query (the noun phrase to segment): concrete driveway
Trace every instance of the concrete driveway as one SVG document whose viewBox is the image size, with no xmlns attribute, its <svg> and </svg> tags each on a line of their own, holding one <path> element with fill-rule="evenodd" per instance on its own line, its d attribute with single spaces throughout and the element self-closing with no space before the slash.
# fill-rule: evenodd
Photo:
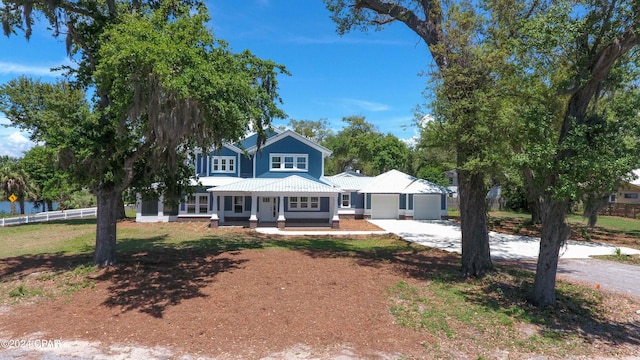
<svg viewBox="0 0 640 360">
<path fill-rule="evenodd" d="M 615 262 L 590 259 L 591 255 L 612 255 L 616 247 L 599 243 L 568 241 L 566 245 L 561 251 L 561 257 L 558 264 L 558 276 L 579 281 L 590 287 L 616 291 L 640 297 L 640 266 L 631 265 Z M 461 233 L 459 224 L 448 221 L 373 220 L 369 220 L 374 224 L 409 241 L 432 247 L 454 252 L 461 253 Z M 513 260 L 528 269 L 535 271 L 537 258 L 539 250 L 539 238 L 502 234 L 490 232 L 490 248 L 492 259 L 497 260 Z M 620 247 L 623 254 L 640 254 L 640 250 L 630 248 Z"/>
<path fill-rule="evenodd" d="M 461 253 L 461 232 L 459 223 L 440 220 L 425 221 L 417 220 L 369 220 L 374 224 L 409 241 L 423 245 L 453 252 Z M 537 259 L 539 251 L 539 238 L 490 232 L 490 248 L 492 259 L 499 260 L 528 260 Z M 594 255 L 612 255 L 617 247 L 609 245 L 591 242 L 584 242 L 568 241 L 566 245 L 561 251 L 561 259 L 584 259 Z M 640 254 L 640 250 L 621 247 L 623 254 Z"/>
</svg>

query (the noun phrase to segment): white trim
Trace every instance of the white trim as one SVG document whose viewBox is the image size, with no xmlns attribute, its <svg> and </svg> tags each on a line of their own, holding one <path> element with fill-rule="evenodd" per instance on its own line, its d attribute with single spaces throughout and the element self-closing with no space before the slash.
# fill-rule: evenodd
<svg viewBox="0 0 640 360">
<path fill-rule="evenodd" d="M 301 153 L 292 154 L 286 153 L 269 153 L 269 171 L 286 172 L 309 172 L 309 155 Z M 293 158 L 290 164 L 292 167 L 288 168 L 286 167 L 289 162 L 285 162 L 285 158 Z M 274 168 L 274 158 L 279 158 L 278 167 Z M 300 160 L 304 158 L 304 168 L 299 168 Z"/>
<path fill-rule="evenodd" d="M 351 194 L 350 192 L 340 193 L 340 208 L 351 208 Z M 347 206 L 344 206 L 344 201 L 343 197 L 346 196 L 348 197 L 348 201 Z"/>
<path fill-rule="evenodd" d="M 185 210 L 179 210 L 178 216 L 194 216 L 209 215 L 209 205 L 210 197 L 209 193 L 192 193 L 194 194 L 184 196 L 183 201 L 185 205 Z M 201 197 L 206 197 L 206 212 L 202 212 L 201 202 L 200 204 Z M 194 203 L 189 203 L 189 199 L 192 195 L 194 198 Z M 189 208 L 190 204 L 193 206 L 194 212 L 190 213 Z"/>
<path fill-rule="evenodd" d="M 321 197 L 313 196 L 302 195 L 300 196 L 288 196 L 288 211 L 294 211 L 298 212 L 302 211 L 309 212 L 316 212 L 320 211 L 321 203 Z M 292 199 L 296 199 L 295 203 L 297 207 L 293 208 L 292 205 Z M 312 208 L 313 204 L 317 204 L 315 208 Z M 303 202 L 302 198 L 306 198 L 307 200 Z M 311 200 L 314 198 L 317 200 L 315 201 Z M 304 204 L 307 207 L 303 207 Z"/>
<path fill-rule="evenodd" d="M 234 214 L 241 214 L 245 212 L 246 210 L 244 204 L 245 206 L 245 196 L 241 195 L 236 195 L 232 196 L 232 207 L 231 212 Z M 243 211 L 236 211 L 236 205 L 240 205 L 242 210 Z M 236 198 L 241 198 L 241 200 L 240 204 L 236 204 Z"/>
<path fill-rule="evenodd" d="M 214 174 L 218 174 L 222 173 L 229 174 L 231 173 L 236 174 L 238 167 L 237 160 L 237 156 L 210 156 L 210 172 L 208 173 Z M 214 165 L 214 161 L 218 161 L 218 164 Z M 216 165 L 218 168 L 218 170 L 215 170 Z M 232 166 L 233 170 L 229 170 Z M 223 165 L 225 169 L 223 171 Z"/>
</svg>

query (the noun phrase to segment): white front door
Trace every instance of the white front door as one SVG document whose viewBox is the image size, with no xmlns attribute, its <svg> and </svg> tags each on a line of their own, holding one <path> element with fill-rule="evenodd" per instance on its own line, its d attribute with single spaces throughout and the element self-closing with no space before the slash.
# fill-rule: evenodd
<svg viewBox="0 0 640 360">
<path fill-rule="evenodd" d="M 277 218 L 277 198 L 273 197 L 260 197 L 259 204 L 259 210 L 257 215 L 260 222 L 275 222 Z"/>
</svg>

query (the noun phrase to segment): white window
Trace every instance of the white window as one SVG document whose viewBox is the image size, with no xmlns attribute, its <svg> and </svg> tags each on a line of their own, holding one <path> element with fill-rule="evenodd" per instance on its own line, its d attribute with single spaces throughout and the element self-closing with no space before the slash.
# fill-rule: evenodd
<svg viewBox="0 0 640 360">
<path fill-rule="evenodd" d="M 186 206 L 186 212 L 189 214 L 195 214 L 196 212 L 196 196 L 194 195 L 190 195 L 186 197 L 186 202 L 185 200 Z"/>
<path fill-rule="evenodd" d="M 215 156 L 211 158 L 211 173 L 235 173 L 236 169 L 235 164 L 235 157 L 231 156 Z"/>
<path fill-rule="evenodd" d="M 243 213 L 244 211 L 244 196 L 234 196 L 233 199 L 233 209 L 234 213 Z"/>
<path fill-rule="evenodd" d="M 350 194 L 348 193 L 346 194 L 341 194 L 341 207 L 344 208 L 349 208 L 350 206 Z"/>
<path fill-rule="evenodd" d="M 274 171 L 301 171 L 308 172 L 308 154 L 270 154 L 270 169 Z"/>
<path fill-rule="evenodd" d="M 207 214 L 209 210 L 209 194 L 193 194 L 185 197 L 184 202 L 185 200 L 185 209 L 187 214 Z"/>
<path fill-rule="evenodd" d="M 319 197 L 309 197 L 303 196 L 301 197 L 289 197 L 289 211 L 319 211 Z"/>
</svg>

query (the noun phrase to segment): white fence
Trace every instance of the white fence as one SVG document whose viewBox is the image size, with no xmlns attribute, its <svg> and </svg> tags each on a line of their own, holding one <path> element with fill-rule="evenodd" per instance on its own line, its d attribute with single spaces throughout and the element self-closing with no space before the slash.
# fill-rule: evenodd
<svg viewBox="0 0 640 360">
<path fill-rule="evenodd" d="M 56 220 L 62 220 L 78 218 L 93 217 L 97 217 L 97 207 L 89 208 L 47 212 L 17 217 L 0 218 L 0 226 L 4 226 L 24 224 L 39 222 L 44 222 Z"/>
</svg>

